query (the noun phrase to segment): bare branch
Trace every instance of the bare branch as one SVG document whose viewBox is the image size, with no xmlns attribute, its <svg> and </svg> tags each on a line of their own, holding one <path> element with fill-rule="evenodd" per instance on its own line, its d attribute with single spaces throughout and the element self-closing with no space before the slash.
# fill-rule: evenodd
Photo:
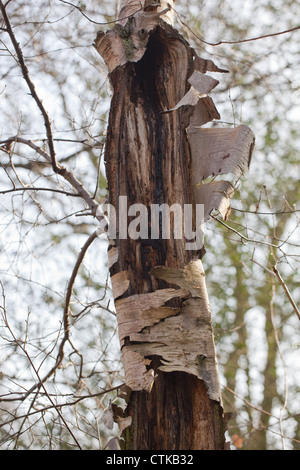
<svg viewBox="0 0 300 470">
<path fill-rule="evenodd" d="M 20 419 L 27 418 L 40 413 L 44 413 L 54 408 L 59 409 L 66 407 L 75 406 L 82 401 L 90 399 L 99 397 L 111 392 L 116 391 L 120 389 L 125 386 L 125 383 L 121 383 L 121 384 L 102 391 L 101 392 L 93 393 L 86 395 L 78 396 L 74 396 L 74 400 L 71 402 L 64 402 L 59 404 L 44 406 L 43 408 L 35 409 L 34 411 L 30 411 L 23 415 L 18 416 L 11 419 L 0 425 L 0 428 L 8 424 L 13 423 L 16 419 Z M 5 401 L 7 400 L 1 399 L 0 401 Z M 12 400 L 15 401 L 15 399 Z"/>
<path fill-rule="evenodd" d="M 237 230 L 236 230 L 228 225 L 224 222 L 218 217 L 211 215 L 212 218 L 225 227 L 232 232 L 239 236 L 242 242 L 246 244 L 248 243 L 252 243 L 264 245 L 275 248 L 279 249 L 281 248 L 272 243 L 263 241 L 262 240 L 250 239 L 251 238 L 245 236 Z"/>
<path fill-rule="evenodd" d="M 2 0 L 0 0 L 0 7 L 7 30 L 7 34 L 8 33 L 16 53 L 23 77 L 27 84 L 32 96 L 41 112 L 44 120 L 45 130 L 46 128 L 47 141 L 51 158 L 51 161 L 54 172 L 61 174 L 61 169 L 57 164 L 55 149 L 54 147 L 52 131 L 50 119 L 47 113 L 41 100 L 38 96 L 36 91 L 35 86 L 30 78 L 28 69 L 24 59 L 22 51 L 18 42 L 17 41 L 8 17 L 6 11 L 6 5 L 3 4 Z"/>
<path fill-rule="evenodd" d="M 273 281 L 272 288 L 272 296 L 270 302 L 270 308 L 271 320 L 274 332 L 275 340 L 277 347 L 280 359 L 282 363 L 284 375 L 284 382 L 285 398 L 283 406 L 280 409 L 280 416 L 279 420 L 280 430 L 282 445 L 282 450 L 285 450 L 284 447 L 285 446 L 284 441 L 284 437 L 282 423 L 282 412 L 286 409 L 288 396 L 288 392 L 287 375 L 286 366 L 280 346 L 280 343 L 277 329 L 275 323 L 274 303 L 275 293 L 275 284 Z M 272 270 L 274 271 L 275 266 Z"/>
<path fill-rule="evenodd" d="M 103 217 L 99 210 L 99 206 L 87 190 L 83 185 L 74 175 L 74 174 L 58 163 L 57 162 L 58 173 L 75 189 L 77 193 L 87 204 L 93 215 L 100 221 L 104 218 Z M 52 164 L 51 156 L 46 152 L 30 140 L 25 139 L 18 136 L 14 136 L 1 142 L 0 143 L 1 144 L 6 146 L 13 142 L 23 143 L 31 148 L 36 151 L 39 155 L 43 156 L 48 163 Z"/>
<path fill-rule="evenodd" d="M 231 210 L 234 211 L 242 213 L 246 213 L 260 215 L 272 215 L 270 216 L 277 215 L 288 215 L 300 212 L 300 209 L 292 209 L 288 210 L 276 211 L 272 212 L 272 211 L 267 212 L 255 211 L 248 210 L 235 208 L 236 207 L 231 206 Z"/>
<path fill-rule="evenodd" d="M 181 18 L 178 12 L 174 9 L 173 9 L 178 18 L 178 19 L 183 26 L 194 36 L 203 43 L 207 45 L 214 46 L 218 46 L 223 44 L 227 44 L 231 45 L 249 42 L 256 41 L 258 40 L 281 35 L 293 32 L 300 29 L 300 25 L 296 26 L 296 27 L 274 33 L 271 33 L 251 38 L 244 39 L 235 41 L 227 41 L 221 40 L 215 43 L 212 43 L 205 40 L 196 34 Z"/>
</svg>

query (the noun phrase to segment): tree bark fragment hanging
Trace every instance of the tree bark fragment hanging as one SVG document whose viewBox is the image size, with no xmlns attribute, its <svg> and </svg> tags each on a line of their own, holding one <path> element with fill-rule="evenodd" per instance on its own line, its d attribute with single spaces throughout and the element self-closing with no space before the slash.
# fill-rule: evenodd
<svg viewBox="0 0 300 470">
<path fill-rule="evenodd" d="M 171 221 L 170 238 L 149 237 L 152 219 L 148 219 L 148 235 L 137 239 L 124 235 L 119 216 L 124 210 L 119 197 L 126 197 L 128 208 L 138 203 L 149 209 L 154 205 L 204 205 L 204 220 L 208 219 L 212 210 L 218 210 L 225 218 L 230 208 L 229 200 L 235 188 L 227 181 L 217 180 L 205 183 L 207 176 L 218 176 L 228 172 L 238 176 L 248 169 L 254 144 L 254 135 L 245 125 L 230 129 L 200 129 L 204 124 L 220 117 L 209 94 L 219 83 L 206 72 L 225 72 L 210 61 L 201 58 L 169 23 L 171 10 L 167 2 L 148 2 L 122 1 L 118 24 L 111 31 L 98 33 L 95 46 L 107 64 L 113 89 L 105 155 L 110 204 L 116 209 L 116 239 L 111 241 L 109 261 L 126 382 L 132 391 L 128 405 L 128 414 L 132 419 L 127 445 L 134 449 L 222 449 L 226 447 L 224 435 L 226 426 L 222 405 L 210 308 L 202 264 L 198 256 L 199 250 L 191 251 L 186 249 L 186 239 L 175 237 L 175 217 Z"/>
</svg>

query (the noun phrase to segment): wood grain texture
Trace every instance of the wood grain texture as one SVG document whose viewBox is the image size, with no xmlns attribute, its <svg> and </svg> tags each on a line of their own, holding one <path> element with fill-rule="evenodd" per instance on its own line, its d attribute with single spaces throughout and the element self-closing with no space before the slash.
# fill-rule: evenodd
<svg viewBox="0 0 300 470">
<path fill-rule="evenodd" d="M 137 443 L 137 449 L 154 450 L 222 450 L 226 449 L 224 437 L 225 429 L 222 411 L 218 403 L 209 399 L 205 385 L 199 379 L 184 372 L 174 372 L 166 374 L 158 371 L 158 377 L 155 381 L 150 394 L 145 391 L 135 394 L 128 407 L 128 413 L 132 418 L 132 425 L 129 429 L 129 438 L 127 442 Z"/>
</svg>

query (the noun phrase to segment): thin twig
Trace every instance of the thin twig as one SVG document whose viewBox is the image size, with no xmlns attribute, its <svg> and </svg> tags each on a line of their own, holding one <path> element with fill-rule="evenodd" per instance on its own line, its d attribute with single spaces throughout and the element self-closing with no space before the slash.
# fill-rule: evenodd
<svg viewBox="0 0 300 470">
<path fill-rule="evenodd" d="M 258 215 L 286 215 L 295 214 L 298 212 L 300 212 L 300 209 L 295 209 L 279 211 L 269 212 L 252 211 L 250 210 L 239 209 L 231 206 L 231 210 L 234 211 L 244 213 L 246 213 Z"/>
<path fill-rule="evenodd" d="M 269 242 L 265 242 L 261 240 L 256 240 L 245 236 L 238 231 L 228 225 L 224 222 L 218 217 L 211 215 L 212 218 L 225 227 L 229 230 L 234 233 L 240 237 L 242 242 L 260 244 L 275 248 L 280 248 L 278 246 Z"/>
<path fill-rule="evenodd" d="M 31 187 L 25 186 L 27 187 L 17 188 L 16 187 L 8 190 L 2 190 L 1 189 L 0 194 L 6 194 L 14 192 L 25 191 L 48 191 L 63 194 L 69 196 L 76 197 L 80 197 L 80 195 L 76 193 L 72 193 L 67 191 L 51 188 L 43 187 Z"/>
<path fill-rule="evenodd" d="M 288 288 L 277 268 L 276 266 L 273 266 L 272 269 L 273 272 L 282 286 L 283 287 L 288 299 L 292 306 L 295 312 L 299 319 L 300 321 L 300 313 L 298 308 L 290 293 Z"/>
<path fill-rule="evenodd" d="M 272 294 L 270 302 L 270 308 L 271 322 L 273 327 L 275 339 L 279 355 L 283 366 L 284 376 L 284 382 L 285 396 L 284 403 L 280 410 L 279 424 L 282 444 L 282 450 L 285 450 L 285 445 L 283 429 L 282 420 L 282 415 L 287 406 L 288 394 L 287 376 L 286 369 L 286 365 L 281 351 L 278 333 L 275 323 L 274 303 L 275 293 L 275 284 L 273 281 L 272 288 Z"/>
<path fill-rule="evenodd" d="M 260 267 L 267 272 L 272 275 L 274 275 L 274 274 L 271 270 L 264 266 L 252 257 L 250 260 L 252 262 L 256 264 Z"/>
<path fill-rule="evenodd" d="M 64 317 L 66 317 L 63 323 L 68 322 L 65 324 L 65 328 L 69 327 L 68 326 L 70 306 L 71 299 L 76 278 L 80 267 L 82 263 L 86 253 L 88 249 L 96 238 L 97 238 L 98 234 L 98 230 L 96 230 L 89 236 L 82 248 L 80 252 L 72 273 L 68 284 L 66 298 L 64 312 Z"/>
<path fill-rule="evenodd" d="M 111 388 L 103 390 L 103 391 L 87 395 L 83 395 L 78 397 L 74 396 L 74 400 L 71 402 L 64 402 L 59 404 L 45 406 L 39 409 L 35 409 L 34 411 L 28 412 L 26 414 L 15 417 L 1 424 L 0 423 L 0 428 L 12 423 L 16 421 L 16 419 L 21 419 L 30 417 L 39 413 L 43 413 L 54 408 L 59 409 L 70 406 L 75 406 L 82 401 L 87 399 L 96 398 L 120 389 L 126 384 L 121 382 L 121 384 Z"/>
<path fill-rule="evenodd" d="M 272 417 L 278 419 L 278 418 L 266 411 L 253 405 L 248 401 L 240 396 L 238 394 L 228 387 L 224 385 L 223 384 L 223 388 L 230 392 L 232 394 L 236 397 L 240 399 L 245 405 L 260 412 L 261 413 L 265 414 L 270 417 Z"/>
<path fill-rule="evenodd" d="M 293 32 L 297 30 L 300 30 L 300 25 L 296 26 L 296 27 L 274 33 L 271 33 L 251 38 L 241 39 L 243 40 L 231 41 L 227 41 L 221 40 L 215 43 L 209 42 L 205 40 L 196 34 L 181 18 L 178 12 L 174 9 L 173 9 L 181 24 L 192 34 L 199 40 L 203 43 L 207 45 L 214 46 L 218 46 L 223 44 L 227 44 L 231 45 L 249 42 L 255 41 L 267 38 L 281 35 Z"/>
<path fill-rule="evenodd" d="M 104 145 L 102 145 L 102 147 L 100 155 L 98 161 L 97 176 L 96 185 L 95 183 L 95 188 L 93 196 L 93 199 L 96 199 L 96 194 L 97 196 L 99 182 L 100 178 L 101 168 L 101 160 L 103 152 L 103 149 Z"/>
<path fill-rule="evenodd" d="M 295 312 L 299 319 L 300 321 L 300 313 L 298 308 L 295 302 L 292 297 L 291 293 L 290 293 L 288 288 L 277 268 L 276 266 L 272 266 L 272 270 L 269 269 L 257 261 L 256 261 L 252 256 L 251 261 L 259 266 L 267 272 L 271 274 L 277 278 L 279 282 L 282 286 L 283 287 L 288 299 L 292 306 Z"/>
</svg>

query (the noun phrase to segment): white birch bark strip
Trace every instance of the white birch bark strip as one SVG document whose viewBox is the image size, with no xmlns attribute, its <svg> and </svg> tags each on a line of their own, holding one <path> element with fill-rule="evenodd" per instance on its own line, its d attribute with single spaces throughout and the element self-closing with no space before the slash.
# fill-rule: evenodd
<svg viewBox="0 0 300 470">
<path fill-rule="evenodd" d="M 164 319 L 169 317 L 174 316 L 179 312 L 179 309 L 174 309 L 167 307 L 157 307 L 144 310 L 138 314 L 135 314 L 128 310 L 124 316 L 118 318 L 118 322 L 119 336 L 121 344 L 125 344 L 124 343 L 123 339 L 128 338 L 132 340 L 134 334 L 138 333 L 150 327 Z"/>
<path fill-rule="evenodd" d="M 121 319 L 131 315 L 137 315 L 142 311 L 147 310 L 151 308 L 156 308 L 162 306 L 166 302 L 174 298 L 179 297 L 187 297 L 190 293 L 185 289 L 178 289 L 168 288 L 166 289 L 160 289 L 150 293 L 133 295 L 124 299 L 117 300 L 116 303 L 117 312 Z"/>
<path fill-rule="evenodd" d="M 213 333 L 210 317 L 210 312 L 206 303 L 201 298 L 193 298 L 184 302 L 184 306 L 181 311 L 180 315 L 168 318 L 146 331 L 132 335 L 131 340 L 137 343 L 130 346 L 133 351 L 143 357 L 156 355 L 161 357 L 162 364 L 159 369 L 166 372 L 182 371 L 196 376 L 205 382 L 211 399 L 217 401 L 221 401 L 221 394 L 219 381 L 217 364 L 215 360 L 215 349 Z"/>
<path fill-rule="evenodd" d="M 164 280 L 170 284 L 174 284 L 179 286 L 182 288 L 187 290 L 191 293 L 192 297 L 198 297 L 203 298 L 207 295 L 205 285 L 205 275 L 202 263 L 200 260 L 192 261 L 182 269 L 170 268 L 162 266 L 157 266 L 149 273 L 159 279 Z M 208 301 L 208 297 L 206 300 Z"/>
<path fill-rule="evenodd" d="M 128 297 L 124 299 L 116 300 L 115 305 L 117 311 L 119 335 L 121 346 L 124 344 L 124 339 L 131 336 L 131 333 L 135 333 L 146 327 L 151 326 L 161 320 L 168 316 L 176 314 L 177 312 L 170 308 L 162 308 L 164 303 L 174 298 L 188 297 L 189 293 L 186 289 L 171 289 L 166 289 L 158 290 L 152 293 L 135 295 Z"/>
</svg>

